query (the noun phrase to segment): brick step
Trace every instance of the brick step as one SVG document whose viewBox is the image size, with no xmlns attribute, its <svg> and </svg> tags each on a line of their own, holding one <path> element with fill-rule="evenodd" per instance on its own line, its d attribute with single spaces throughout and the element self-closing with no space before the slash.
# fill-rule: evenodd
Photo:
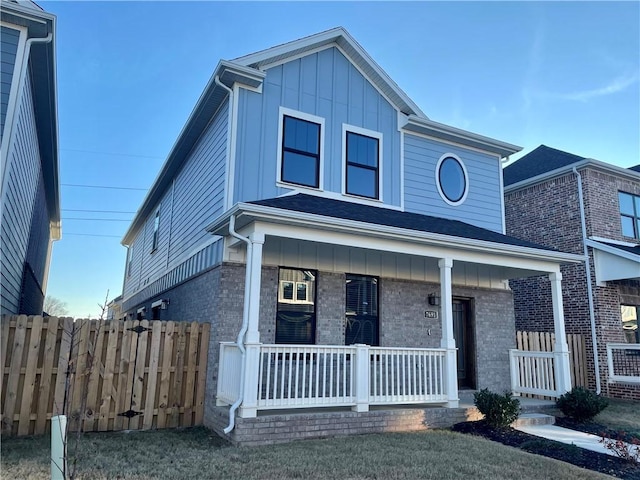
<svg viewBox="0 0 640 480">
<path fill-rule="evenodd" d="M 511 425 L 512 427 L 516 427 L 538 425 L 550 425 L 555 424 L 555 416 L 551 415 L 544 414 L 538 413 L 522 413 Z"/>
</svg>

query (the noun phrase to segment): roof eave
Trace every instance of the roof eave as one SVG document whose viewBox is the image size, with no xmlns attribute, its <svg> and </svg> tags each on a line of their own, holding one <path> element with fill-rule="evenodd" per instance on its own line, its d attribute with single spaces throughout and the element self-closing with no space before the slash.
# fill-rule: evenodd
<svg viewBox="0 0 640 480">
<path fill-rule="evenodd" d="M 264 72 L 242 65 L 226 61 L 220 61 L 172 147 L 168 156 L 143 201 L 121 242 L 124 245 L 130 245 L 137 233 L 144 223 L 146 218 L 160 200 L 164 192 L 168 188 L 184 160 L 193 146 L 188 144 L 193 140 L 186 140 L 187 134 L 194 134 L 199 137 L 207 126 L 198 126 L 199 131 L 192 131 L 200 119 L 215 113 L 223 101 L 216 105 L 213 113 L 206 108 L 206 103 L 220 87 L 215 81 L 216 77 L 230 89 L 236 81 L 254 88 L 260 86 L 265 76 Z"/>
<path fill-rule="evenodd" d="M 504 193 L 510 193 L 547 180 L 564 175 L 570 172 L 575 168 L 579 170 L 589 167 L 593 167 L 603 171 L 628 178 L 634 181 L 640 181 L 640 172 L 638 172 L 606 163 L 595 159 L 585 158 L 585 159 L 557 169 L 549 171 L 509 185 L 504 186 Z"/>
<path fill-rule="evenodd" d="M 407 131 L 421 134 L 475 148 L 503 157 L 507 157 L 522 150 L 522 147 L 496 140 L 495 139 L 426 119 L 411 114 L 402 128 Z"/>
<path fill-rule="evenodd" d="M 519 256 L 560 263 L 581 263 L 585 260 L 582 255 L 540 249 L 440 234 L 343 219 L 302 212 L 246 203 L 238 203 L 205 228 L 207 232 L 223 236 L 228 235 L 228 226 L 230 217 L 234 215 L 238 217 L 246 215 L 257 219 L 276 220 L 290 224 L 308 225 L 314 228 L 326 228 L 334 231 L 339 230 L 352 232 L 358 234 L 370 234 L 378 237 L 391 236 L 398 236 L 407 240 L 429 242 L 439 245 L 482 251 L 496 252 L 513 256 Z"/>
</svg>

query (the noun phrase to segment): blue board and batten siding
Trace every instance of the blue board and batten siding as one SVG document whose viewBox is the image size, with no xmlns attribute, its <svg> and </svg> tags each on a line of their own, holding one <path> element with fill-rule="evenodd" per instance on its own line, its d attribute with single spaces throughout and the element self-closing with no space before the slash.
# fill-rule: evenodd
<svg viewBox="0 0 640 480">
<path fill-rule="evenodd" d="M 409 134 L 405 134 L 404 143 L 405 173 L 405 211 L 458 220 L 483 228 L 501 233 L 503 229 L 502 195 L 500 183 L 501 171 L 499 158 L 493 156 Z M 466 167 L 469 178 L 469 188 L 467 198 L 462 204 L 453 206 L 446 203 L 439 194 L 436 184 L 436 167 L 439 159 L 446 153 L 452 153 L 458 156 Z"/>
<path fill-rule="evenodd" d="M 20 104 L 17 109 L 17 116 L 13 140 L 14 144 L 9 148 L 10 156 L 4 195 L 4 205 L 2 211 L 0 243 L 1 247 L 0 259 L 1 267 L 0 290 L 1 313 L 17 313 L 20 307 L 20 292 L 26 258 L 35 199 L 42 174 L 38 139 L 36 129 L 30 76 L 27 72 L 27 77 L 24 83 Z"/>
<path fill-rule="evenodd" d="M 3 26 L 0 29 L 0 141 L 4 135 L 4 129 L 8 107 L 12 81 L 15 68 L 16 55 L 20 36 L 20 31 Z"/>
<path fill-rule="evenodd" d="M 235 170 L 235 184 L 233 202 L 248 201 L 276 197 L 290 190 L 276 186 L 279 116 L 279 106 L 324 118 L 325 123 L 324 142 L 324 191 L 342 194 L 343 168 L 342 160 L 343 138 L 343 123 L 382 133 L 382 194 L 384 203 L 396 206 L 401 206 L 400 135 L 398 131 L 396 110 L 351 63 L 338 49 L 332 47 L 266 70 L 262 94 L 240 88 L 238 100 L 238 125 Z"/>
<path fill-rule="evenodd" d="M 208 245 L 213 238 L 205 229 L 216 218 L 223 213 L 224 207 L 228 117 L 228 99 L 221 106 L 199 139 L 157 207 L 152 211 L 130 247 L 131 270 L 125 273 L 124 294 L 126 308 L 133 306 L 138 299 L 144 300 L 221 261 L 222 255 L 221 240 Z M 157 248 L 152 252 L 154 226 L 156 212 L 160 213 Z"/>
</svg>

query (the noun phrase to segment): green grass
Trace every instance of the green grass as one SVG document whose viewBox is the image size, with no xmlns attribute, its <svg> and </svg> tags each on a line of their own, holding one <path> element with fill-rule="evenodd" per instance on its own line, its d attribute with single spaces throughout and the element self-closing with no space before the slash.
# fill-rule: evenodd
<svg viewBox="0 0 640 480">
<path fill-rule="evenodd" d="M 622 430 L 629 433 L 633 433 L 640 436 L 640 406 L 638 402 L 625 400 L 609 399 L 609 406 L 594 418 L 595 422 L 600 423 L 614 430 Z"/>
<path fill-rule="evenodd" d="M 205 428 L 125 433 L 121 432 L 84 434 L 78 453 L 78 478 L 87 479 L 224 479 L 296 479 L 319 478 L 360 479 L 406 479 L 433 478 L 438 480 L 463 478 L 484 479 L 595 479 L 608 477 L 558 461 L 530 454 L 480 438 L 447 431 L 434 431 L 415 433 L 394 433 L 302 441 L 286 444 L 247 448 L 231 447 Z M 3 438 L 1 466 L 3 478 L 49 479 L 49 437 Z"/>
</svg>

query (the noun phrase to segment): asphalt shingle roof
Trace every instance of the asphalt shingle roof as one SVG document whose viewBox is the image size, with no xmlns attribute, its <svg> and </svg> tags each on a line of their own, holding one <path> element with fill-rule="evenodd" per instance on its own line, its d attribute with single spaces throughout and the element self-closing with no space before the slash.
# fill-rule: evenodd
<svg viewBox="0 0 640 480">
<path fill-rule="evenodd" d="M 636 166 L 629 167 L 629 171 L 630 170 L 637 172 L 640 172 L 640 164 L 638 165 L 634 165 Z"/>
<path fill-rule="evenodd" d="M 503 169 L 504 186 L 507 186 L 542 174 L 560 168 L 576 163 L 586 158 L 582 157 L 543 145 L 540 146 Z"/>
<path fill-rule="evenodd" d="M 634 254 L 640 256 L 640 245 L 632 246 L 621 245 L 612 243 L 610 243 L 603 241 L 598 241 L 598 243 L 601 243 L 614 248 Z"/>
<path fill-rule="evenodd" d="M 556 250 L 523 240 L 471 225 L 460 221 L 408 212 L 394 210 L 305 194 L 291 195 L 256 201 L 247 203 L 275 208 L 354 221 L 450 236 L 523 247 L 533 248 L 555 252 Z"/>
</svg>

